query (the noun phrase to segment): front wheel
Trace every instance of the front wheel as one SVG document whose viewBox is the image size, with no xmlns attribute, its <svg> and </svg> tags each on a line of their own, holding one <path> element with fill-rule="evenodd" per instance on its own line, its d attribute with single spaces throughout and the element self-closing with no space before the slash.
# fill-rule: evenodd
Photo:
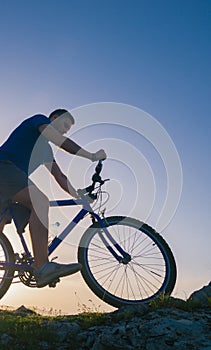
<svg viewBox="0 0 211 350">
<path fill-rule="evenodd" d="M 10 268 L 6 268 L 5 264 L 14 264 L 15 260 L 14 252 L 12 247 L 7 237 L 2 233 L 0 233 L 0 299 L 2 298 L 9 288 L 12 282 L 14 275 L 14 269 Z"/>
<path fill-rule="evenodd" d="M 163 293 L 170 294 L 173 290 L 176 280 L 176 264 L 172 253 L 169 247 L 163 238 L 154 230 L 149 226 L 137 220 L 126 217 L 108 217 L 103 220 L 104 224 L 112 237 L 125 252 L 129 254 L 130 259 L 126 260 L 122 259 L 116 259 L 105 244 L 103 237 L 108 241 L 105 233 L 97 221 L 87 229 L 81 239 L 78 251 L 78 259 L 82 266 L 82 275 L 87 284 L 94 293 L 101 299 L 107 303 L 115 307 L 120 307 L 124 305 L 149 302 L 158 296 Z M 118 256 L 121 255 L 109 240 L 109 245 L 114 249 Z"/>
</svg>

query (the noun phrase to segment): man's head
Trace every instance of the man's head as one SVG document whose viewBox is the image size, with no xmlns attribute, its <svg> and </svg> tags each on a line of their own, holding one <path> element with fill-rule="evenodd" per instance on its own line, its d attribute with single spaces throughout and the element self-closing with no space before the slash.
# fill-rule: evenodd
<svg viewBox="0 0 211 350">
<path fill-rule="evenodd" d="M 52 124 L 60 133 L 64 134 L 69 131 L 69 130 L 71 127 L 75 122 L 74 118 L 67 110 L 63 109 L 56 109 L 56 110 L 52 112 L 49 116 L 50 121 L 51 119 Z"/>
</svg>

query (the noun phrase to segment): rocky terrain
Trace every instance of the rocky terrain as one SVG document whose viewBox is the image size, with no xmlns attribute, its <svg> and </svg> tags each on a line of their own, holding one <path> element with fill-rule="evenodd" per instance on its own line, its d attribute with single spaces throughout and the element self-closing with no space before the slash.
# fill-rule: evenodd
<svg viewBox="0 0 211 350">
<path fill-rule="evenodd" d="M 89 329 L 83 330 L 77 322 L 69 322 L 66 320 L 62 322 L 56 322 L 51 323 L 51 327 L 58 337 L 58 341 L 54 345 L 54 349 L 105 350 L 111 349 L 116 350 L 133 350 L 131 349 L 162 350 L 174 349 L 181 350 L 211 350 L 211 310 L 199 309 L 191 312 L 185 311 L 175 308 L 162 308 L 154 311 L 147 307 L 140 307 L 136 309 L 128 307 L 108 316 L 107 322 L 103 325 L 90 327 Z M 51 347 L 49 343 L 44 342 L 40 344 L 40 349 L 50 349 Z"/>
<path fill-rule="evenodd" d="M 190 299 L 186 302 L 180 299 L 168 298 L 164 298 L 154 302 L 150 305 L 128 306 L 108 314 L 104 314 L 102 318 L 96 318 L 96 321 L 91 325 L 85 325 L 77 315 L 72 316 L 49 318 L 45 320 L 44 327 L 48 328 L 53 337 L 38 340 L 37 349 L 59 349 L 63 350 L 67 349 L 90 350 L 130 350 L 134 349 L 159 350 L 211 350 L 211 310 L 210 295 L 200 291 L 192 295 Z M 14 343 L 20 349 L 26 349 L 31 348 L 14 339 L 5 332 L 2 334 L 0 329 L 0 349 L 10 349 Z M 16 311 L 16 315 L 31 313 L 33 312 L 22 307 Z M 211 285 L 207 290 L 211 293 Z"/>
</svg>

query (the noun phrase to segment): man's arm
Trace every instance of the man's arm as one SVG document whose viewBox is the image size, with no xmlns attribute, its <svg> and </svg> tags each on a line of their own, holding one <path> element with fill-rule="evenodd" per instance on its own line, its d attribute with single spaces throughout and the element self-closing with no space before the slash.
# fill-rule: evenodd
<svg viewBox="0 0 211 350">
<path fill-rule="evenodd" d="M 77 144 L 75 142 L 64 136 L 56 130 L 53 126 L 49 125 L 40 125 L 39 130 L 45 138 L 52 142 L 56 145 L 69 153 L 77 155 L 92 160 L 90 161 L 95 161 L 106 158 L 106 154 L 103 150 L 99 150 L 99 151 L 95 153 L 91 153 L 87 151 L 82 148 Z"/>
<path fill-rule="evenodd" d="M 47 168 L 54 177 L 56 181 L 63 190 L 68 193 L 75 198 L 78 198 L 77 192 L 65 175 L 64 175 L 56 162 L 51 162 L 53 163 L 45 163 L 46 168 Z"/>
</svg>

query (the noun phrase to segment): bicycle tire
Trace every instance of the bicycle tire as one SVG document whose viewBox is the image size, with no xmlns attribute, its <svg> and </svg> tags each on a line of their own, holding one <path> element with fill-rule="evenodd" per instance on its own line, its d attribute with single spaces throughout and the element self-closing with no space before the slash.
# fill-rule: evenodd
<svg viewBox="0 0 211 350">
<path fill-rule="evenodd" d="M 3 297 L 9 288 L 12 282 L 14 275 L 14 269 L 10 268 L 6 269 L 1 266 L 1 262 L 5 263 L 5 262 L 9 263 L 14 264 L 15 260 L 14 252 L 12 247 L 11 244 L 6 236 L 1 232 L 0 235 L 0 299 Z"/>
<path fill-rule="evenodd" d="M 170 248 L 161 235 L 148 225 L 135 219 L 127 217 L 116 216 L 105 218 L 103 221 L 112 236 L 131 256 L 131 261 L 126 264 L 119 263 L 108 250 L 100 238 L 98 233 L 100 226 L 97 221 L 85 231 L 80 241 L 78 252 L 78 260 L 83 266 L 81 272 L 85 281 L 94 294 L 107 303 L 118 308 L 125 305 L 144 303 L 148 303 L 157 297 L 162 294 L 171 294 L 175 286 L 177 273 L 175 260 Z M 134 246 L 137 242 L 137 247 Z M 119 231 L 123 228 L 122 232 Z"/>
</svg>

